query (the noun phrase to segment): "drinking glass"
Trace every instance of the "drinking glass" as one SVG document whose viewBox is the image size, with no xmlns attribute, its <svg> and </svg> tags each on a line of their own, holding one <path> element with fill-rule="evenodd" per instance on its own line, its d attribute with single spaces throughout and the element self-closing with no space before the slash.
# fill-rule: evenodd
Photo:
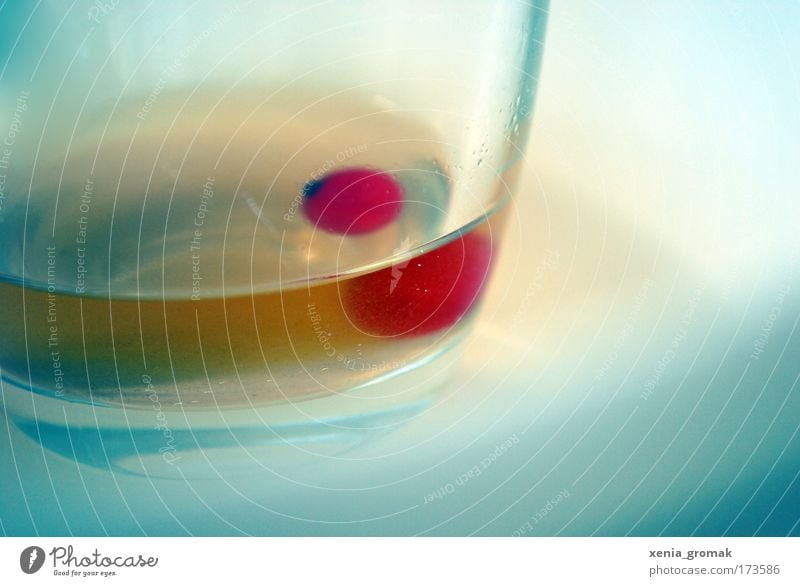
<svg viewBox="0 0 800 586">
<path fill-rule="evenodd" d="M 210 464 L 235 466 L 236 454 L 279 459 L 282 446 L 334 452 L 406 420 L 436 401 L 458 352 L 449 352 L 468 334 L 490 275 L 529 130 L 546 19 L 547 1 L 490 0 L 171 2 L 76 1 L 4 4 L 0 18 L 0 373 L 4 411 L 13 424 L 44 447 L 89 466 L 155 475 L 200 474 Z"/>
</svg>

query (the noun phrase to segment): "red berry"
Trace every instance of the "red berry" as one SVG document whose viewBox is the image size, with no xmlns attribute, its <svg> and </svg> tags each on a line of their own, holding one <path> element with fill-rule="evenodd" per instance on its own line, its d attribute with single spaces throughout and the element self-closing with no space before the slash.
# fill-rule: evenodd
<svg viewBox="0 0 800 586">
<path fill-rule="evenodd" d="M 314 180 L 306 184 L 303 189 L 303 211 L 307 218 L 318 227 L 329 232 L 344 234 L 361 234 L 371 232 L 383 227 L 396 218 L 402 209 L 403 199 L 403 188 L 389 173 L 367 168 L 353 168 L 338 170 L 320 179 Z"/>
<path fill-rule="evenodd" d="M 486 281 L 492 259 L 492 241 L 487 235 L 471 232 L 443 246 L 405 262 L 343 282 L 342 296 L 346 311 L 356 326 L 369 334 L 380 336 L 420 335 L 428 334 L 450 327 L 461 319 L 475 303 Z"/>
</svg>

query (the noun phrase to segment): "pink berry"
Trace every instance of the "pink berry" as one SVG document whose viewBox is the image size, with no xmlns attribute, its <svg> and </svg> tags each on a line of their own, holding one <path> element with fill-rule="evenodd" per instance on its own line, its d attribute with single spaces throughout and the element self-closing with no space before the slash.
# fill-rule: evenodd
<svg viewBox="0 0 800 586">
<path fill-rule="evenodd" d="M 368 233 L 384 227 L 396 218 L 401 211 L 403 203 L 403 188 L 389 173 L 367 168 L 340 169 L 324 177 L 308 182 L 303 189 L 303 211 L 306 217 L 318 227 L 329 232 L 354 235 Z"/>
<path fill-rule="evenodd" d="M 349 318 L 363 331 L 378 336 L 425 335 L 450 327 L 466 315 L 476 302 L 487 279 L 492 259 L 492 241 L 487 235 L 471 232 L 439 248 L 402 263 L 346 281 L 343 285 L 342 296 Z"/>
</svg>

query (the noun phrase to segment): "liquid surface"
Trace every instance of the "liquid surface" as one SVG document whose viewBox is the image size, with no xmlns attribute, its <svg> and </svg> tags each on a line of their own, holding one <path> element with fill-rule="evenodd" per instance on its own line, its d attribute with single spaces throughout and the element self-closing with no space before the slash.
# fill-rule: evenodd
<svg viewBox="0 0 800 586">
<path fill-rule="evenodd" d="M 120 298 L 191 298 L 258 292 L 300 285 L 311 279 L 355 272 L 437 238 L 448 213 L 450 188 L 440 141 L 433 131 L 413 117 L 374 99 L 301 98 L 293 94 L 232 95 L 217 102 L 209 98 L 178 99 L 164 96 L 143 116 L 140 100 L 118 107 L 107 123 L 74 139 L 66 155 L 44 150 L 34 178 L 9 178 L 8 190 L 17 196 L 8 200 L 2 216 L 0 273 L 11 279 L 23 276 L 27 286 L 55 286 L 66 292 Z M 401 215 L 381 230 L 351 238 L 319 229 L 309 222 L 302 212 L 303 186 L 341 169 L 364 167 L 390 172 L 406 194 Z"/>
</svg>

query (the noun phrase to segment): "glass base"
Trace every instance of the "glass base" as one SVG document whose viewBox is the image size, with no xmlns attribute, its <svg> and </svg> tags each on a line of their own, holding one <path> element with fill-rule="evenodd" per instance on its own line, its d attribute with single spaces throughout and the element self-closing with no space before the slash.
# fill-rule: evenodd
<svg viewBox="0 0 800 586">
<path fill-rule="evenodd" d="M 255 466 L 270 470 L 288 470 L 301 465 L 306 454 L 345 458 L 348 451 L 364 442 L 373 440 L 414 418 L 442 396 L 442 391 L 458 359 L 458 352 L 441 352 L 411 366 L 388 374 L 365 385 L 319 398 L 263 407 L 210 410 L 163 410 L 156 403 L 151 410 L 99 406 L 33 393 L 9 381 L 1 381 L 3 407 L 9 419 L 26 435 L 46 449 L 83 465 L 112 472 L 166 478 L 212 478 L 221 475 L 250 473 Z"/>
</svg>

